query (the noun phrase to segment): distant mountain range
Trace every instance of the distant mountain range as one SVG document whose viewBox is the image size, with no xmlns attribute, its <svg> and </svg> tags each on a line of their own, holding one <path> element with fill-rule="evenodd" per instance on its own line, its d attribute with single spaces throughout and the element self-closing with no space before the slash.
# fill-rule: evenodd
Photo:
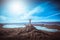
<svg viewBox="0 0 60 40">
<path fill-rule="evenodd" d="M 54 25 L 60 25 L 60 22 L 32 22 L 32 24 L 43 24 Z M 21 25 L 30 24 L 28 22 L 24 22 L 22 23 L 0 23 L 0 24 L 9 25 Z"/>
</svg>

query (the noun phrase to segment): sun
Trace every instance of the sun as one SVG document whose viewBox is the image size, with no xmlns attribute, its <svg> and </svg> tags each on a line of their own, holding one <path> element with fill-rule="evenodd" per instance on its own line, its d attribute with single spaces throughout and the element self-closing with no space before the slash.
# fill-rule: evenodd
<svg viewBox="0 0 60 40">
<path fill-rule="evenodd" d="M 11 15 L 12 12 L 12 15 L 19 15 L 23 14 L 27 12 L 26 9 L 26 5 L 22 3 L 24 2 L 15 1 L 13 3 L 12 1 L 9 5 L 8 9 Z"/>
</svg>

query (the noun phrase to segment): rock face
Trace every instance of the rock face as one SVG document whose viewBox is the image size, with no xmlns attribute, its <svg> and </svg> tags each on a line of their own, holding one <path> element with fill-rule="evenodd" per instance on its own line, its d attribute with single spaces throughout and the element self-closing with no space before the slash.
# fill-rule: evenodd
<svg viewBox="0 0 60 40">
<path fill-rule="evenodd" d="M 27 31 L 37 30 L 35 28 L 32 24 L 28 24 L 30 25 L 26 25 L 26 27 L 25 27 Z"/>
<path fill-rule="evenodd" d="M 34 26 L 32 25 L 26 25 L 26 27 L 22 28 L 20 32 L 18 34 L 30 32 L 34 30 L 36 30 Z"/>
<path fill-rule="evenodd" d="M 3 24 L 0 24 L 0 28 L 3 28 Z"/>
<path fill-rule="evenodd" d="M 0 30 L 0 36 L 1 34 L 0 39 L 1 40 L 60 40 L 60 39 L 51 35 L 40 30 L 35 29 L 35 27 L 33 25 L 29 24 L 30 25 L 26 25 L 26 27 L 22 28 L 8 29 L 4 29 Z"/>
</svg>

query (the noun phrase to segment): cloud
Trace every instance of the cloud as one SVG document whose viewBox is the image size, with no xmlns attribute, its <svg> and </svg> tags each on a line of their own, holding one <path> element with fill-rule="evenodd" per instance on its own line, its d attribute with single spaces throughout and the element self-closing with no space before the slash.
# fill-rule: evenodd
<svg viewBox="0 0 60 40">
<path fill-rule="evenodd" d="M 28 19 L 30 17 L 32 17 L 30 16 L 36 13 L 40 12 L 40 13 L 44 11 L 42 7 L 38 6 L 34 8 L 34 9 L 29 12 L 24 14 L 21 18 L 22 19 Z"/>
<path fill-rule="evenodd" d="M 53 19 L 53 16 L 59 15 L 60 13 L 55 12 L 56 10 L 55 10 L 55 7 L 48 2 L 48 3 L 46 2 L 39 5 L 34 8 L 32 8 L 32 10 L 28 12 L 26 12 L 27 9 L 26 10 L 24 10 L 25 12 L 22 13 L 20 13 L 20 9 L 19 12 L 16 13 L 12 13 L 8 11 L 8 9 L 6 8 L 2 10 L 2 13 L 1 13 L 3 16 L 0 17 L 0 20 L 2 20 L 2 22 L 4 21 L 4 22 L 9 22 L 9 23 L 12 23 L 13 22 L 13 23 L 28 22 L 28 19 L 32 19 L 33 22 L 45 22 L 48 21 L 49 23 L 50 21 L 60 21 L 56 19 Z M 37 16 L 35 14 L 38 14 Z M 49 19 L 50 17 L 51 19 Z M 51 15 L 51 14 L 53 14 Z M 6 16 L 8 16 L 6 17 Z M 5 6 L 6 6 L 6 5 Z M 32 5 L 33 6 L 33 5 Z M 28 9 L 29 10 L 29 9 Z M 11 10 L 12 11 L 12 10 Z M 22 11 L 22 10 L 21 11 Z M 5 15 L 5 16 L 4 16 Z M 34 15 L 34 16 L 33 15 Z"/>
<path fill-rule="evenodd" d="M 55 13 L 55 14 L 45 17 L 45 19 L 51 17 L 58 15 L 60 15 L 60 13 Z"/>
<path fill-rule="evenodd" d="M 7 17 L 6 16 L 0 16 L 0 20 L 5 20 L 3 21 L 7 20 Z"/>
</svg>

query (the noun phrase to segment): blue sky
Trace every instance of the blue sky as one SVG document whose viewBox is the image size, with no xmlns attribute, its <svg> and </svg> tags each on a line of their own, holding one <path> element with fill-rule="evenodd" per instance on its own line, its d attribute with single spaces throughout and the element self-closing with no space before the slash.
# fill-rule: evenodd
<svg viewBox="0 0 60 40">
<path fill-rule="evenodd" d="M 18 0 L 20 1 L 15 0 L 11 1 L 13 0 L 7 1 L 5 0 L 4 4 L 3 1 L 0 7 L 0 23 L 17 23 L 24 22 L 28 22 L 28 19 L 32 19 L 33 22 L 60 22 L 60 17 L 59 19 L 60 15 L 60 8 L 59 10 L 60 6 L 59 8 L 58 5 L 50 1 L 36 1 L 38 0 L 32 1 L 24 1 Z"/>
</svg>

